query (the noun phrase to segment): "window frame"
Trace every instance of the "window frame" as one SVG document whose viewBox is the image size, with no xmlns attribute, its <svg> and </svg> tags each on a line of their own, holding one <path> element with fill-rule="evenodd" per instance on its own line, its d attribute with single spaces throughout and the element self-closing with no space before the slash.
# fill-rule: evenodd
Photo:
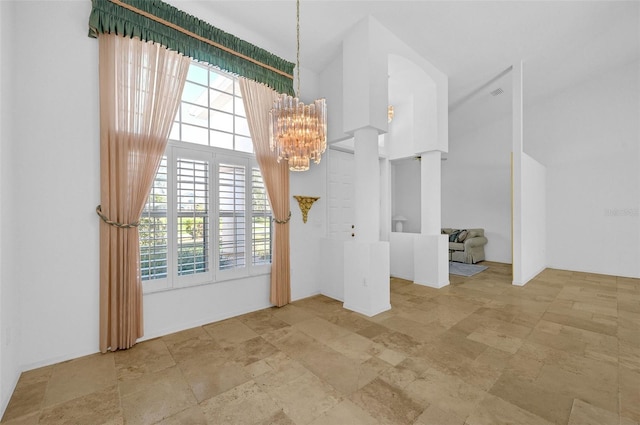
<svg viewBox="0 0 640 425">
<path fill-rule="evenodd" d="M 253 168 L 259 168 L 254 152 L 238 151 L 214 146 L 169 139 L 164 153 L 167 163 L 167 214 L 166 218 L 167 256 L 167 266 L 166 277 L 142 280 L 143 293 L 146 294 L 202 285 L 212 284 L 270 274 L 272 263 L 253 264 L 254 247 L 252 226 L 254 213 L 253 208 Z M 210 241 L 207 248 L 208 260 L 208 270 L 203 272 L 183 275 L 178 275 L 178 237 L 177 184 L 177 163 L 180 158 L 187 160 L 208 161 L 208 230 L 207 235 Z M 244 267 L 237 267 L 227 270 L 220 270 L 220 247 L 219 240 L 220 230 L 219 183 L 219 166 L 222 163 L 244 167 L 245 172 L 244 227 Z M 218 72 L 233 80 L 234 88 L 237 84 L 236 77 L 212 68 L 205 67 L 208 72 Z M 269 242 L 272 262 L 273 256 L 273 223 L 271 222 Z M 174 120 L 174 124 L 182 125 L 180 109 Z M 271 209 L 269 205 L 269 218 L 273 219 Z M 195 61 L 192 65 L 204 67 Z M 238 97 L 235 91 L 231 96 Z M 235 105 L 233 115 L 235 117 Z M 236 143 L 234 138 L 234 149 Z"/>
</svg>

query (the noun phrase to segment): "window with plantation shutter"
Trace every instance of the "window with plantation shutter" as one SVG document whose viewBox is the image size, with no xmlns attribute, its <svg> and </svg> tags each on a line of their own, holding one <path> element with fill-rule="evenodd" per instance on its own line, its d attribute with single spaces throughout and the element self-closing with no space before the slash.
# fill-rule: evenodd
<svg viewBox="0 0 640 425">
<path fill-rule="evenodd" d="M 236 78 L 215 69 L 193 62 L 188 77 L 163 160 L 159 168 L 140 221 L 140 267 L 145 291 L 149 292 L 217 282 L 247 276 L 269 273 L 271 262 L 272 215 L 261 174 L 255 159 Z"/>
</svg>

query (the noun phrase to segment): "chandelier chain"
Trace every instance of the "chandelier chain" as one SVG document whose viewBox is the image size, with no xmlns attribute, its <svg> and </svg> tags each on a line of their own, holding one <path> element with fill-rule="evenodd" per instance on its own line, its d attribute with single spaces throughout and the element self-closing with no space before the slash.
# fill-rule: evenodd
<svg viewBox="0 0 640 425">
<path fill-rule="evenodd" d="M 296 93 L 299 98 L 300 94 L 300 0 L 297 0 L 296 18 L 297 24 L 296 29 L 297 51 L 297 89 Z"/>
</svg>

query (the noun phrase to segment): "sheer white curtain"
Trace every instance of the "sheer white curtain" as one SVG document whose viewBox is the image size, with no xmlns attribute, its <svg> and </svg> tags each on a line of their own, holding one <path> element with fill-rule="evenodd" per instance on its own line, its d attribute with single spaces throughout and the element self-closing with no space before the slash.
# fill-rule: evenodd
<svg viewBox="0 0 640 425">
<path fill-rule="evenodd" d="M 267 192 L 272 210 L 275 223 L 274 227 L 270 301 L 278 307 L 288 304 L 291 300 L 290 275 L 290 251 L 289 228 L 290 211 L 289 182 L 289 169 L 286 161 L 277 162 L 277 156 L 271 151 L 269 141 L 269 112 L 278 93 L 264 85 L 245 78 L 240 78 L 240 86 L 252 140 L 256 156 Z"/>
<path fill-rule="evenodd" d="M 180 100 L 190 62 L 189 58 L 153 43 L 111 34 L 100 34 L 99 39 L 101 203 L 97 210 L 102 219 L 100 227 L 100 351 L 131 348 L 143 334 L 142 287 L 139 266 L 139 235 L 137 225 L 166 146 L 168 137 Z"/>
</svg>

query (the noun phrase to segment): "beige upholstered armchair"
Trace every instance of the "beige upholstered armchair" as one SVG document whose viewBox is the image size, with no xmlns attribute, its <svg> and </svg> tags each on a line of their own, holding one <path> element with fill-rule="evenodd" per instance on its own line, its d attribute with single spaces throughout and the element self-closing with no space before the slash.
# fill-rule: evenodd
<svg viewBox="0 0 640 425">
<path fill-rule="evenodd" d="M 489 242 L 484 235 L 484 229 L 480 228 L 472 229 L 461 229 L 443 228 L 441 233 L 449 236 L 449 246 L 450 260 L 453 261 L 473 264 L 485 260 L 484 246 Z"/>
</svg>

